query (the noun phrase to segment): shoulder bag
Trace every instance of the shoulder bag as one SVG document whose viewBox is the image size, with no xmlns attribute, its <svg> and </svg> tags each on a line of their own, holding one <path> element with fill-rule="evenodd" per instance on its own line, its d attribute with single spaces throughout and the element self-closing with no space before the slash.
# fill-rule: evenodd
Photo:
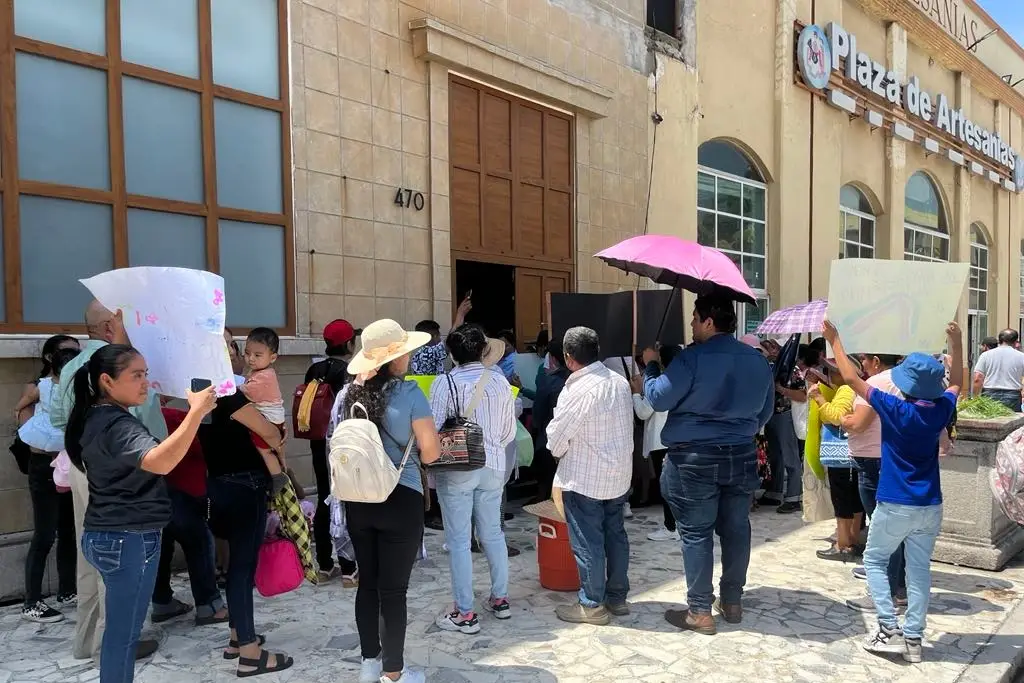
<svg viewBox="0 0 1024 683">
<path fill-rule="evenodd" d="M 849 451 L 849 435 L 837 426 L 823 423 L 821 428 L 820 461 L 824 467 L 836 469 L 851 468 L 853 464 Z"/>
<path fill-rule="evenodd" d="M 471 471 L 484 467 L 486 463 L 483 428 L 471 418 L 481 401 L 490 371 L 485 369 L 476 383 L 471 401 L 464 413 L 460 411 L 457 387 L 450 374 L 446 372 L 450 395 L 454 408 L 454 415 L 448 417 L 439 432 L 441 452 L 438 460 L 426 466 L 433 471 Z"/>
</svg>

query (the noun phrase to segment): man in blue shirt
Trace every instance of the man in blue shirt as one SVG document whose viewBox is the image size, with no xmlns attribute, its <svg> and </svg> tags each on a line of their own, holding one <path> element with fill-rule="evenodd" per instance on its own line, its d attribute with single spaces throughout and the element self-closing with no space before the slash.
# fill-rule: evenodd
<svg viewBox="0 0 1024 683">
<path fill-rule="evenodd" d="M 662 496 L 670 506 L 680 532 L 684 567 L 688 585 L 688 611 L 666 611 L 666 620 L 677 627 L 709 635 L 716 634 L 712 606 L 731 624 L 742 621 L 741 599 L 750 557 L 749 511 L 758 480 L 754 437 L 773 415 L 775 392 L 772 374 L 765 358 L 756 350 L 734 338 L 737 320 L 733 301 L 718 295 L 697 298 L 691 324 L 694 344 L 681 351 L 662 374 L 657 364 L 658 352 L 649 348 L 642 354 L 645 367 L 644 394 L 654 410 L 669 413 L 660 437 L 668 452 L 661 479 Z M 717 529 L 721 541 L 723 567 L 718 601 L 713 600 L 713 535 Z"/>
<path fill-rule="evenodd" d="M 872 387 L 862 380 L 846 354 L 836 328 L 826 320 L 824 336 L 832 347 L 843 378 L 854 391 L 868 402 L 878 415 L 881 428 L 881 470 L 877 494 L 877 506 L 871 520 L 864 562 L 868 586 L 876 607 L 879 626 L 864 644 L 866 650 L 882 653 L 901 653 L 906 661 L 916 663 L 922 660 L 922 640 L 931 586 L 929 564 L 942 521 L 942 497 L 939 469 L 939 439 L 953 419 L 963 377 L 962 333 L 954 321 L 947 326 L 948 345 L 952 357 L 949 387 L 945 388 L 945 369 L 942 362 L 926 354 L 912 353 L 890 373 L 892 381 L 905 398 L 886 393 Z M 908 601 L 904 625 L 901 630 L 894 610 L 887 571 L 890 555 L 902 544 L 905 552 Z"/>
</svg>

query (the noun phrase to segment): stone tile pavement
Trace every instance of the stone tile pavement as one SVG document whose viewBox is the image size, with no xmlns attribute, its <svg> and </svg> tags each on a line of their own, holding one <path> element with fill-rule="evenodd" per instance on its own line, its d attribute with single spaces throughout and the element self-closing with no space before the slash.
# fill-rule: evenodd
<svg viewBox="0 0 1024 683">
<path fill-rule="evenodd" d="M 867 654 L 859 645 L 873 617 L 849 611 L 843 600 L 863 594 L 866 585 L 852 577 L 849 566 L 815 559 L 813 552 L 831 531 L 829 523 L 806 527 L 797 517 L 777 515 L 771 508 L 753 514 L 754 549 L 745 600 L 746 618 L 741 626 L 720 623 L 718 637 L 679 632 L 664 621 L 663 610 L 686 601 L 678 544 L 648 542 L 645 534 L 660 524 L 660 508 L 648 508 L 629 520 L 633 614 L 605 627 L 563 624 L 553 616 L 554 606 L 575 599 L 573 594 L 547 592 L 538 585 L 533 518 L 520 513 L 509 525 L 510 542 L 526 550 L 511 562 L 512 619 L 501 623 L 489 615 L 482 616 L 483 631 L 473 636 L 438 632 L 431 620 L 450 604 L 449 576 L 440 533 L 428 531 L 428 558 L 415 569 L 410 590 L 407 662 L 426 669 L 430 683 L 590 683 L 708 681 L 712 683 L 785 683 L 840 681 L 844 683 L 954 683 L 981 649 L 1003 623 L 1024 596 L 1024 561 L 996 574 L 935 564 L 925 663 L 915 667 Z M 257 679 L 266 683 L 304 683 L 357 680 L 358 644 L 353 618 L 354 591 L 333 583 L 268 600 L 257 599 L 257 624 L 273 649 L 286 651 L 297 659 L 294 669 Z M 0 609 L 0 683 L 86 683 L 99 677 L 92 665 L 69 657 L 73 624 L 37 625 L 21 621 L 17 607 Z M 223 627 L 195 628 L 188 618 L 149 629 L 161 639 L 160 652 L 138 668 L 138 683 L 216 683 L 234 680 L 234 667 L 219 654 L 228 637 Z M 475 562 L 477 596 L 487 596 L 486 564 L 481 556 Z M 175 585 L 180 597 L 188 598 L 181 576 Z"/>
</svg>

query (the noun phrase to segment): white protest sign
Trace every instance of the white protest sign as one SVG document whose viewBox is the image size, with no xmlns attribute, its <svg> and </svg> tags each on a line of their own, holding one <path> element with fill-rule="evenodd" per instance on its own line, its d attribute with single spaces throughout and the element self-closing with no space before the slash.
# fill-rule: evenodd
<svg viewBox="0 0 1024 683">
<path fill-rule="evenodd" d="M 827 316 L 838 329 L 846 351 L 853 353 L 877 353 L 903 355 L 913 352 L 940 353 L 946 344 L 945 328 L 955 317 L 969 274 L 969 265 L 965 263 L 938 263 L 875 259 L 839 259 L 831 263 Z"/>
<path fill-rule="evenodd" d="M 140 351 L 148 364 L 150 384 L 157 393 L 184 398 L 193 378 L 210 379 L 219 396 L 234 394 L 236 384 L 223 334 L 226 308 L 223 277 L 212 273 L 193 269 L 165 267 L 134 267 L 109 271 L 81 281 L 99 302 L 112 311 L 122 310 L 125 329 L 133 346 Z"/>
</svg>

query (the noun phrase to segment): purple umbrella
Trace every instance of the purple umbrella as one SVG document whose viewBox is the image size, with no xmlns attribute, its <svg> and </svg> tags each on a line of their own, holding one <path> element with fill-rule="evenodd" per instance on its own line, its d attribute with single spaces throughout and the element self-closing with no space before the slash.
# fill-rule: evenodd
<svg viewBox="0 0 1024 683">
<path fill-rule="evenodd" d="M 737 266 L 730 258 L 719 250 L 675 237 L 662 235 L 643 235 L 628 239 L 600 252 L 595 256 L 613 267 L 649 278 L 657 283 L 688 290 L 699 295 L 707 295 L 717 292 L 739 301 L 755 303 L 755 298 Z"/>
<path fill-rule="evenodd" d="M 813 333 L 820 333 L 822 329 L 827 307 L 827 300 L 822 299 L 781 309 L 772 313 L 757 327 L 756 334 L 771 335 Z"/>
</svg>

